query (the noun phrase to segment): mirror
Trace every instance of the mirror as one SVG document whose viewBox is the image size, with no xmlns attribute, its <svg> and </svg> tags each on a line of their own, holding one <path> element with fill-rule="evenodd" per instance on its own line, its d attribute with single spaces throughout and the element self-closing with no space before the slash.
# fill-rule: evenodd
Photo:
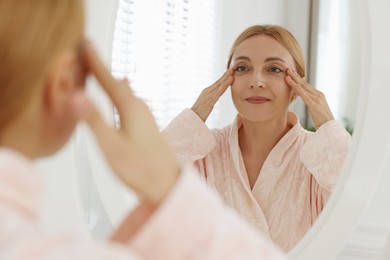
<svg viewBox="0 0 390 260">
<path fill-rule="evenodd" d="M 329 202 L 323 213 L 314 226 L 300 243 L 290 254 L 293 259 L 320 259 L 319 252 L 330 259 L 338 252 L 356 223 L 364 207 L 369 201 L 369 197 L 362 196 L 362 190 L 370 195 L 380 175 L 381 169 L 377 166 L 367 163 L 368 154 L 363 151 L 365 147 L 378 150 L 386 154 L 386 146 L 388 139 L 381 143 L 380 136 L 387 136 L 385 131 L 390 132 L 387 125 L 377 132 L 378 137 L 371 143 L 369 139 L 374 127 L 379 126 L 380 118 L 386 118 L 389 108 L 381 110 L 377 105 L 386 104 L 384 99 L 377 92 L 381 83 L 379 79 L 375 79 L 371 73 L 377 73 L 369 65 L 381 72 L 386 66 L 380 67 L 372 61 L 378 57 L 371 56 L 367 53 L 362 53 L 364 64 L 363 71 L 370 71 L 370 73 L 364 74 L 359 79 L 362 84 L 370 87 L 371 96 L 367 99 L 368 88 L 364 89 L 360 96 L 357 125 L 352 149 L 342 177 L 333 197 Z M 104 161 L 87 133 L 84 139 L 89 165 L 83 166 L 92 168 L 91 175 L 96 183 L 96 190 L 101 197 L 101 202 L 106 214 L 107 222 L 114 226 L 128 209 L 128 199 L 124 197 L 123 192 L 116 188 L 118 184 L 109 173 L 108 167 L 104 165 Z M 88 33 L 106 59 L 108 65 L 111 61 L 111 52 L 112 42 L 109 36 L 113 29 L 118 3 L 99 1 L 99 3 L 88 1 L 87 9 L 90 13 L 87 28 Z M 372 24 L 362 22 L 361 26 L 362 32 L 371 34 L 371 38 L 367 38 L 368 43 L 363 41 L 363 47 L 373 51 L 372 45 L 380 45 L 380 32 L 371 30 L 373 25 L 379 25 L 379 16 Z M 102 106 L 102 110 L 108 119 L 114 121 L 112 114 L 112 108 L 109 103 L 97 89 L 93 87 L 95 97 Z M 359 1 L 360 10 L 367 10 L 367 5 L 372 9 L 379 11 L 383 1 L 375 6 L 372 1 Z M 270 8 L 277 11 L 281 7 L 295 9 L 286 1 L 274 1 Z M 367 170 L 367 165 L 371 166 L 374 173 L 368 178 L 363 170 Z M 281 13 L 278 18 L 292 21 L 298 14 L 284 17 Z M 340 234 L 335 237 L 332 231 L 336 227 Z M 376 161 L 380 166 L 383 158 L 379 156 Z M 329 245 L 329 247 L 320 249 L 323 245 Z M 347 207 L 350 213 L 344 214 Z M 256 23 L 263 23 L 266 21 L 256 21 Z M 298 15 L 302 16 L 302 8 Z M 294 26 L 300 27 L 302 25 L 296 24 Z M 114 206 L 112 201 L 118 202 Z M 292 30 L 295 35 L 300 35 Z M 276 23 L 275 20 L 268 23 Z M 251 8 L 252 12 L 257 9 Z M 229 17 L 234 17 L 234 13 Z M 372 14 L 368 17 L 372 19 Z"/>
</svg>

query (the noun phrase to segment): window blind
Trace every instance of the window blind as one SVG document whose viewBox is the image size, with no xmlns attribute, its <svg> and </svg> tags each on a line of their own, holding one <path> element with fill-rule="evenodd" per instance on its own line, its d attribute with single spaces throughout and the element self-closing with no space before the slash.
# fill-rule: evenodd
<svg viewBox="0 0 390 260">
<path fill-rule="evenodd" d="M 135 94 L 148 104 L 160 128 L 164 129 L 170 121 L 185 108 L 189 107 L 193 104 L 203 88 L 207 87 L 219 78 L 218 64 L 219 58 L 216 50 L 220 45 L 219 39 L 221 38 L 219 34 L 221 28 L 218 9 L 220 0 L 120 0 L 117 13 L 114 34 L 111 69 L 114 76 L 118 78 L 127 77 L 131 82 L 131 86 Z M 206 124 L 212 127 L 219 114 L 218 103 Z"/>
</svg>

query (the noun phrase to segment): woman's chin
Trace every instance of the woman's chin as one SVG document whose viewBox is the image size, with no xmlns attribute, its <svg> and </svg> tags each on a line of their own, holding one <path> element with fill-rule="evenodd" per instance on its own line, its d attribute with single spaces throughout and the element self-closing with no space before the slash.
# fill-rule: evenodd
<svg viewBox="0 0 390 260">
<path fill-rule="evenodd" d="M 272 117 L 270 113 L 264 113 L 256 111 L 257 112 L 247 112 L 245 113 L 239 112 L 239 115 L 244 119 L 253 122 L 259 123 L 266 122 L 272 119 Z"/>
</svg>

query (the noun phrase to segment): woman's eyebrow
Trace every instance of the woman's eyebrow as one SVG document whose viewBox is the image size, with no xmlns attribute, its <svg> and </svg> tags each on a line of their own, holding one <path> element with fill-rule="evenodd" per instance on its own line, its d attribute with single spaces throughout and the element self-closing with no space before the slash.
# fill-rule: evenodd
<svg viewBox="0 0 390 260">
<path fill-rule="evenodd" d="M 269 57 L 265 59 L 264 62 L 279 61 L 285 63 L 286 63 L 286 61 L 279 57 Z M 241 60 L 251 61 L 251 59 L 249 57 L 245 56 L 238 56 L 238 57 L 234 59 L 234 61 Z"/>
<path fill-rule="evenodd" d="M 251 61 L 249 57 L 245 56 L 238 56 L 238 57 L 234 59 L 234 61 L 241 60 Z"/>
<path fill-rule="evenodd" d="M 270 58 L 266 58 L 264 62 L 279 61 L 284 62 L 282 63 L 286 63 L 286 61 L 281 58 L 277 57 L 268 57 Z"/>
</svg>

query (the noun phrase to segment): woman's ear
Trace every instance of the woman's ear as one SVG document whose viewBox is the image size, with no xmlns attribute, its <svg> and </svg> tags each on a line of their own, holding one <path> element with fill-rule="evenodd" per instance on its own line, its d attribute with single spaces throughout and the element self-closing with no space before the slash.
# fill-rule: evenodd
<svg viewBox="0 0 390 260">
<path fill-rule="evenodd" d="M 77 116 L 74 107 L 74 96 L 78 91 L 77 84 L 75 84 L 75 62 L 77 66 L 77 56 L 71 52 L 67 52 L 58 57 L 50 69 L 45 79 L 43 92 L 41 97 L 40 112 L 42 119 L 42 134 L 48 141 L 49 150 L 52 152 L 57 151 L 68 139 L 72 133 L 77 122 Z"/>
<path fill-rule="evenodd" d="M 44 105 L 47 112 L 51 114 L 55 114 L 62 113 L 68 109 L 69 102 L 76 87 L 74 77 L 74 68 L 76 61 L 77 63 L 76 56 L 70 50 L 61 55 L 53 65 L 49 72 L 45 82 L 44 89 Z"/>
</svg>

